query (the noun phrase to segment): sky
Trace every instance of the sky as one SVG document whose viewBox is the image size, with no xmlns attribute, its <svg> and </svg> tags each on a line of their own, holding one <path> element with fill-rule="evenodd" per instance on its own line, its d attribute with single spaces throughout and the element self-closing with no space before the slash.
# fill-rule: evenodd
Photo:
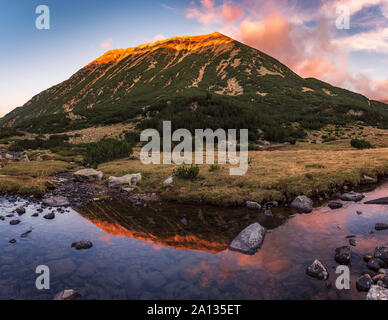
<svg viewBox="0 0 388 320">
<path fill-rule="evenodd" d="M 373 99 L 388 100 L 388 0 L 181 0 L 151 0 L 143 1 L 121 0 L 0 0 L 0 116 L 25 103 L 35 95 L 46 89 L 67 79 L 80 69 L 110 49 L 131 47 L 171 37 L 211 33 L 217 31 L 258 49 L 276 58 L 303 77 L 315 77 L 332 84 L 359 92 Z M 40 15 L 35 12 L 38 5 L 46 5 L 50 11 L 50 28 L 46 30 L 37 30 L 35 22 Z M 341 28 L 346 20 L 343 15 L 349 11 L 349 28 Z"/>
</svg>

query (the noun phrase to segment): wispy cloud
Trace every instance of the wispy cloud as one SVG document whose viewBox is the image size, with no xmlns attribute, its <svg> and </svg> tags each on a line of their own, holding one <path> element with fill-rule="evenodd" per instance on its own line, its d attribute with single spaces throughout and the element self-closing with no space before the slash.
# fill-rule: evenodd
<svg viewBox="0 0 388 320">
<path fill-rule="evenodd" d="M 105 50 L 111 49 L 113 46 L 113 41 L 111 38 L 106 40 L 100 44 L 100 47 Z"/>
</svg>

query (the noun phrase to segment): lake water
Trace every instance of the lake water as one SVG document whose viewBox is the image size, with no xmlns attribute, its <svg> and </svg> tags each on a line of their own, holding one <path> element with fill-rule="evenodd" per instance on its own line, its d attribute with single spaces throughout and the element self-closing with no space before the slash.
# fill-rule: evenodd
<svg viewBox="0 0 388 320">
<path fill-rule="evenodd" d="M 47 209 L 37 217 L 30 217 L 40 206 L 36 204 L 29 204 L 20 224 L 15 226 L 9 224 L 10 218 L 0 222 L 0 299 L 52 299 L 55 294 L 65 289 L 74 289 L 82 294 L 83 299 L 365 299 L 366 294 L 357 292 L 354 281 L 366 267 L 362 255 L 373 253 L 376 246 L 388 243 L 388 230 L 369 234 L 377 222 L 388 222 L 388 206 L 365 205 L 361 203 L 344 203 L 343 209 L 331 211 L 325 203 L 310 214 L 297 214 L 285 209 L 274 210 L 274 218 L 265 218 L 263 212 L 250 211 L 244 208 L 223 208 L 170 204 L 155 204 L 146 208 L 135 207 L 124 200 L 94 203 L 88 207 L 65 213 L 56 213 L 55 220 L 44 220 L 43 214 L 53 211 Z M 251 256 L 229 251 L 227 246 L 244 228 L 257 221 L 269 229 L 262 248 L 256 255 Z M 335 288 L 335 272 L 334 249 L 348 244 L 347 235 L 356 235 L 357 246 L 352 248 L 351 291 L 340 291 Z M 332 287 L 328 288 L 327 283 L 310 278 L 305 274 L 305 270 L 317 258 L 329 268 Z M 35 270 L 38 265 L 46 265 L 50 268 L 51 290 L 40 291 L 35 288 Z M 26 201 L 9 202 L 6 198 L 0 198 L 0 215 L 6 216 Z M 366 194 L 365 201 L 388 196 L 388 183 Z M 91 250 L 77 251 L 71 248 L 72 242 L 88 239 L 94 243 Z M 25 238 L 20 238 L 21 234 L 32 228 L 31 233 Z M 12 239 L 18 240 L 14 245 L 8 242 Z M 362 216 L 356 213 L 362 211 Z"/>
</svg>

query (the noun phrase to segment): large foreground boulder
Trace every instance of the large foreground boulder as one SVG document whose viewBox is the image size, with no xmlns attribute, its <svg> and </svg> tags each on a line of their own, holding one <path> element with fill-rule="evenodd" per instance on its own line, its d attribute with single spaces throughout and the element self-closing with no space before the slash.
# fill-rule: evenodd
<svg viewBox="0 0 388 320">
<path fill-rule="evenodd" d="M 365 196 L 363 194 L 357 193 L 353 191 L 351 191 L 351 192 L 343 194 L 340 197 L 341 200 L 351 202 L 358 202 L 362 200 Z"/>
<path fill-rule="evenodd" d="M 113 176 L 108 179 L 108 184 L 109 188 L 118 188 L 122 186 L 135 186 L 141 181 L 142 177 L 141 173 L 136 173 L 138 174 L 130 174 L 120 177 L 113 177 Z"/>
<path fill-rule="evenodd" d="M 303 195 L 304 196 L 299 196 L 296 198 L 294 200 L 291 205 L 292 207 L 302 213 L 311 213 L 313 209 L 313 201 L 309 198 L 308 197 Z"/>
<path fill-rule="evenodd" d="M 250 255 L 254 255 L 261 247 L 266 233 L 266 228 L 262 227 L 259 223 L 256 223 L 251 225 L 245 229 L 234 239 L 229 247 L 230 250 L 239 252 Z"/>
<path fill-rule="evenodd" d="M 318 260 L 315 260 L 306 270 L 306 274 L 319 280 L 327 280 L 329 276 L 329 274 L 326 267 Z"/>
<path fill-rule="evenodd" d="M 369 300 L 388 300 L 388 289 L 378 286 L 372 286 L 367 295 L 366 299 Z"/>
<path fill-rule="evenodd" d="M 84 182 L 99 182 L 102 180 L 103 176 L 103 172 L 95 170 L 96 169 L 83 169 L 74 173 L 74 176 L 77 181 Z"/>
</svg>

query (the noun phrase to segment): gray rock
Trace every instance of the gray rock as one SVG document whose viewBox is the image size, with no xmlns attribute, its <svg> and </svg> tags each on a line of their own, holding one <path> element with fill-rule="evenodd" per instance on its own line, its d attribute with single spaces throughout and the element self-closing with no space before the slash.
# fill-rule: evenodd
<svg viewBox="0 0 388 320">
<path fill-rule="evenodd" d="M 382 198 L 365 202 L 365 204 L 370 205 L 368 204 L 379 205 L 388 205 L 388 197 L 384 197 L 386 198 Z"/>
<path fill-rule="evenodd" d="M 387 289 L 388 289 L 388 275 L 384 275 L 384 277 L 379 281 L 378 282 L 379 285 Z"/>
<path fill-rule="evenodd" d="M 313 209 L 313 201 L 309 198 L 306 196 L 303 195 L 296 198 L 295 198 L 291 205 L 292 207 L 300 212 L 305 213 L 311 213 Z"/>
<path fill-rule="evenodd" d="M 247 201 L 246 203 L 246 207 L 251 210 L 259 210 L 261 209 L 261 205 L 259 203 L 251 201 Z"/>
<path fill-rule="evenodd" d="M 92 242 L 88 241 L 78 241 L 80 242 L 76 242 L 72 243 L 71 247 L 76 249 L 77 250 L 86 250 L 92 248 L 93 246 Z"/>
<path fill-rule="evenodd" d="M 329 208 L 333 210 L 342 208 L 343 206 L 343 204 L 338 202 L 330 202 L 328 205 Z"/>
<path fill-rule="evenodd" d="M 368 292 L 370 289 L 373 283 L 371 276 L 367 274 L 366 274 L 358 278 L 358 279 L 356 283 L 357 290 L 361 292 Z"/>
<path fill-rule="evenodd" d="M 270 209 L 266 209 L 264 213 L 265 216 L 269 218 L 273 218 L 274 217 L 272 211 Z"/>
<path fill-rule="evenodd" d="M 18 215 L 22 215 L 25 214 L 26 211 L 24 207 L 19 207 L 15 210 Z"/>
<path fill-rule="evenodd" d="M 170 176 L 170 177 L 166 179 L 163 183 L 164 188 L 165 187 L 168 186 L 172 184 L 174 180 L 174 176 Z"/>
<path fill-rule="evenodd" d="M 276 201 L 272 201 L 265 203 L 264 207 L 269 208 L 278 207 L 279 205 L 280 204 Z"/>
<path fill-rule="evenodd" d="M 14 244 L 18 241 L 15 239 L 11 239 L 9 242 L 9 243 Z"/>
<path fill-rule="evenodd" d="M 371 176 L 364 175 L 363 179 L 364 184 L 374 184 L 378 183 L 378 179 L 377 178 L 369 177 Z"/>
<path fill-rule="evenodd" d="M 70 202 L 69 202 L 68 198 L 67 198 L 63 196 L 51 196 L 53 197 L 49 197 L 42 200 L 43 204 L 50 207 L 55 207 L 70 206 Z"/>
<path fill-rule="evenodd" d="M 52 220 L 55 219 L 55 214 L 56 213 L 52 212 L 51 213 L 44 215 L 44 218 L 48 220 Z"/>
<path fill-rule="evenodd" d="M 375 258 L 381 259 L 385 261 L 387 264 L 388 262 L 388 260 L 386 262 L 388 252 L 388 246 L 379 246 L 375 248 L 374 257 Z"/>
<path fill-rule="evenodd" d="M 367 295 L 366 299 L 369 300 L 388 300 L 388 289 L 378 286 L 372 286 Z"/>
<path fill-rule="evenodd" d="M 342 265 L 346 265 L 350 264 L 351 251 L 349 246 L 342 246 L 344 247 L 337 248 L 335 251 L 335 261 L 340 264 Z"/>
<path fill-rule="evenodd" d="M 373 259 L 369 260 L 368 265 L 367 263 L 368 268 L 372 270 L 377 271 L 382 267 L 382 261 L 380 259 L 376 258 L 371 258 Z"/>
<path fill-rule="evenodd" d="M 10 223 L 10 225 L 16 225 L 20 223 L 21 221 L 17 219 L 13 220 L 11 220 Z"/>
<path fill-rule="evenodd" d="M 95 170 L 96 169 L 83 169 L 74 173 L 74 176 L 77 181 L 84 182 L 99 182 L 102 180 L 103 176 L 103 172 Z"/>
<path fill-rule="evenodd" d="M 28 158 L 27 154 L 24 154 L 20 156 L 18 160 L 18 161 L 23 162 L 30 162 L 29 157 Z"/>
<path fill-rule="evenodd" d="M 21 238 L 26 238 L 32 231 L 32 229 L 31 229 L 27 231 L 22 234 L 21 233 Z"/>
<path fill-rule="evenodd" d="M 382 223 L 377 223 L 375 226 L 375 230 L 379 231 L 388 230 L 388 224 Z"/>
<path fill-rule="evenodd" d="M 329 274 L 326 267 L 318 260 L 315 260 L 306 270 L 306 274 L 319 280 L 327 280 L 329 276 Z"/>
<path fill-rule="evenodd" d="M 81 295 L 76 291 L 71 289 L 69 290 L 65 290 L 55 295 L 54 300 L 74 300 L 80 297 Z"/>
<path fill-rule="evenodd" d="M 386 275 L 388 275 L 388 269 L 384 269 L 382 268 L 378 270 L 378 273 Z"/>
<path fill-rule="evenodd" d="M 351 192 L 343 194 L 340 197 L 341 200 L 345 201 L 354 202 L 358 202 L 362 200 L 365 196 L 359 193 L 357 193 L 353 191 L 351 191 Z"/>
<path fill-rule="evenodd" d="M 230 250 L 239 252 L 250 255 L 254 255 L 261 247 L 265 237 L 266 229 L 258 223 L 254 223 L 245 229 L 234 239 L 229 247 Z"/>
<path fill-rule="evenodd" d="M 130 174 L 120 177 L 109 177 L 108 182 L 109 189 L 110 188 L 118 188 L 125 185 L 130 186 L 135 186 L 141 181 L 142 177 L 141 173 L 137 173 L 139 174 Z"/>
</svg>

